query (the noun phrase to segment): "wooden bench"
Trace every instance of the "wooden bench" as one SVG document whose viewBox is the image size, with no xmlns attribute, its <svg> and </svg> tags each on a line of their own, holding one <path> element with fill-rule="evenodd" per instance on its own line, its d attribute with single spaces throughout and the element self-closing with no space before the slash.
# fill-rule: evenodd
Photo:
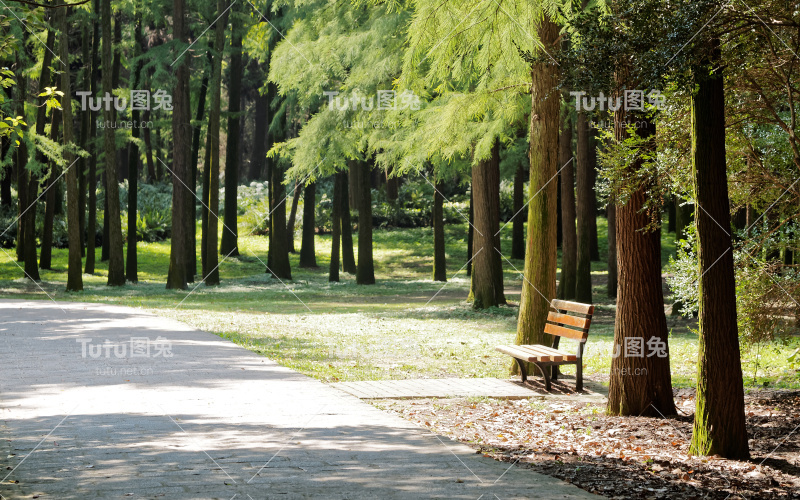
<svg viewBox="0 0 800 500">
<path fill-rule="evenodd" d="M 505 345 L 497 346 L 496 350 L 514 358 L 518 363 L 523 384 L 527 381 L 526 362 L 532 363 L 537 367 L 544 377 L 546 391 L 551 392 L 550 366 L 576 364 L 576 391 L 582 391 L 582 360 L 583 352 L 594 309 L 593 305 L 579 303 L 560 300 L 552 300 L 551 305 L 555 311 L 549 312 L 544 332 L 557 337 L 564 337 L 577 340 L 577 354 L 571 354 L 557 350 L 558 343 L 555 344 L 556 348 L 540 345 Z M 553 381 L 557 379 L 557 371 L 554 371 Z"/>
</svg>

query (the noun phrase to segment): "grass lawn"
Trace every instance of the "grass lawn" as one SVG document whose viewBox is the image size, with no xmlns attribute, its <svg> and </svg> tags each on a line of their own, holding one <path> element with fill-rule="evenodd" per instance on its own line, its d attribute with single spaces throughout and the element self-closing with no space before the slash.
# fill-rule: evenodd
<svg viewBox="0 0 800 500">
<path fill-rule="evenodd" d="M 432 377 L 507 377 L 511 359 L 494 351 L 496 344 L 513 342 L 522 277 L 523 261 L 504 260 L 506 293 L 511 306 L 476 312 L 465 302 L 470 284 L 462 267 L 466 261 L 466 224 L 446 226 L 449 281 L 445 284 L 431 282 L 432 231 L 428 228 L 374 231 L 376 286 L 356 286 L 354 276 L 342 273 L 340 284 L 326 281 L 330 250 L 330 235 L 316 236 L 318 269 L 298 269 L 298 254 L 291 255 L 293 280 L 282 282 L 267 275 L 259 259 L 266 260 L 267 238 L 254 236 L 240 238 L 241 256 L 228 258 L 220 264 L 221 286 L 190 285 L 191 292 L 165 290 L 170 243 L 139 243 L 139 283 L 116 288 L 106 287 L 106 262 L 98 262 L 96 275 L 84 275 L 84 292 L 65 293 L 67 254 L 65 249 L 53 249 L 53 271 L 42 270 L 39 286 L 23 279 L 12 250 L 0 255 L 0 297 L 48 300 L 46 293 L 55 300 L 111 303 L 140 308 L 180 320 L 195 327 L 218 334 L 293 369 L 327 382 Z M 614 304 L 606 298 L 606 220 L 597 219 L 602 261 L 592 263 L 595 301 L 598 307 L 586 350 L 585 376 L 601 382 L 607 381 L 613 343 Z M 800 343 L 797 338 L 743 350 L 744 375 L 748 386 L 800 387 L 798 371 L 786 360 Z M 680 388 L 694 385 L 697 347 L 696 321 L 668 316 L 673 383 Z M 662 237 L 663 263 L 674 250 L 673 234 Z M 503 253 L 510 255 L 510 225 L 502 232 Z M 565 367 L 566 374 L 575 368 Z"/>
</svg>

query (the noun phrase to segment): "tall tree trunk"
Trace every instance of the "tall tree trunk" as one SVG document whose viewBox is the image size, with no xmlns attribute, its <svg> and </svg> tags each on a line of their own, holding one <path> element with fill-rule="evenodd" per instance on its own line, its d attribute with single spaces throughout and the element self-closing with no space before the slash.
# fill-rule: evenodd
<svg viewBox="0 0 800 500">
<path fill-rule="evenodd" d="M 53 232 L 55 212 L 55 206 L 57 202 L 55 186 L 52 185 L 59 176 L 57 164 L 51 162 L 50 176 L 46 186 L 47 192 L 45 196 L 45 215 L 41 240 L 42 242 L 39 267 L 42 269 L 52 269 L 52 258 Z M 57 143 L 60 126 L 62 119 L 60 111 L 56 109 L 52 110 L 50 139 Z"/>
<path fill-rule="evenodd" d="M 466 275 L 471 278 L 472 274 L 474 251 L 474 187 L 471 183 L 470 189 L 469 212 L 468 220 L 467 249 L 467 256 Z"/>
<path fill-rule="evenodd" d="M 303 217 L 302 238 L 299 267 L 303 268 L 317 268 L 315 252 L 315 218 L 316 196 L 316 182 L 311 182 L 305 186 L 303 197 L 304 202 L 303 209 Z"/>
<path fill-rule="evenodd" d="M 190 118 L 189 85 L 189 65 L 190 57 L 182 56 L 176 69 L 176 80 L 173 92 L 172 128 L 173 140 L 172 177 L 172 235 L 170 249 L 170 262 L 166 289 L 187 289 L 187 248 L 192 241 L 188 231 L 189 227 L 185 210 L 181 209 L 187 205 L 186 198 L 191 195 L 184 185 L 190 181 L 191 129 Z M 186 45 L 188 36 L 185 27 L 185 0 L 173 0 L 173 40 Z"/>
<path fill-rule="evenodd" d="M 387 200 L 391 203 L 396 202 L 399 196 L 399 178 L 393 175 L 394 167 L 386 170 L 386 188 Z"/>
<path fill-rule="evenodd" d="M 578 112 L 576 125 L 577 131 L 577 173 L 576 177 L 577 209 L 577 256 L 575 298 L 578 302 L 587 303 L 592 303 L 591 264 L 591 223 L 593 211 L 591 207 L 593 190 L 590 155 L 591 151 L 590 135 L 588 119 L 585 112 Z"/>
<path fill-rule="evenodd" d="M 188 260 L 187 281 L 192 282 L 197 271 L 197 256 L 196 219 L 197 197 L 196 193 L 197 187 L 199 154 L 202 126 L 202 121 L 205 115 L 205 105 L 209 80 L 210 69 L 213 65 L 213 57 L 211 50 L 207 50 L 206 55 L 209 67 L 204 70 L 198 97 L 198 104 L 195 116 L 197 124 L 192 131 L 192 149 L 190 163 L 190 187 L 192 196 L 188 203 L 189 207 L 188 219 L 189 227 L 190 251 L 187 256 Z M 201 203 L 202 220 L 201 227 L 201 234 L 205 235 L 204 231 L 207 226 L 207 211 Z M 208 185 L 206 176 L 203 176 L 203 196 L 207 196 Z M 208 173 L 208 152 L 210 148 L 207 147 L 204 165 L 204 173 Z M 201 235 L 201 252 L 205 253 L 205 241 Z"/>
<path fill-rule="evenodd" d="M 211 101 L 208 131 L 211 160 L 208 166 L 209 187 L 208 196 L 205 200 L 209 212 L 208 219 L 208 233 L 206 237 L 206 266 L 204 270 L 204 280 L 207 287 L 220 284 L 218 264 L 219 192 L 220 160 L 220 132 L 222 65 L 225 43 L 225 29 L 227 25 L 228 13 L 225 0 L 217 0 L 217 12 L 224 12 L 216 22 L 214 48 L 217 52 L 212 69 L 210 88 L 211 94 Z"/>
<path fill-rule="evenodd" d="M 154 163 L 152 150 L 153 150 L 150 128 L 146 127 L 143 131 L 143 139 L 145 146 L 145 158 L 147 165 L 147 180 L 151 183 L 155 183 L 158 179 L 156 171 L 156 167 Z M 143 115 L 143 121 L 149 123 L 151 112 L 150 110 L 146 110 Z"/>
<path fill-rule="evenodd" d="M 12 206 L 11 189 L 13 168 L 10 166 L 3 170 L 2 176 L 3 174 L 2 180 L 0 180 L 0 206 L 9 208 Z M 0 159 L 5 159 L 7 153 L 8 153 L 10 142 L 9 138 L 0 138 Z"/>
<path fill-rule="evenodd" d="M 617 298 L 618 276 L 618 272 L 616 238 L 616 206 L 612 200 L 607 206 L 608 222 L 607 230 L 608 246 L 608 251 L 607 294 L 609 298 Z"/>
<path fill-rule="evenodd" d="M 45 188 L 47 189 L 45 209 L 45 217 L 41 239 L 42 244 L 39 267 L 43 269 L 51 269 L 53 222 L 55 214 L 56 191 L 54 184 L 59 175 L 57 167 L 54 162 L 50 162 L 50 172 Z M 52 62 L 52 55 L 50 51 L 45 51 L 43 56 L 42 69 L 39 81 L 39 93 L 44 92 L 45 87 L 55 85 L 51 76 L 50 66 Z M 36 125 L 36 134 L 41 136 L 45 135 L 46 109 L 42 102 L 37 112 Z M 61 115 L 55 108 L 52 113 L 50 140 L 57 142 Z M 51 47 L 55 46 L 55 34 L 54 30 L 48 30 L 46 46 Z M 48 161 L 43 153 L 36 152 L 37 160 L 46 165 Z M 34 184 L 32 193 L 38 187 Z M 60 82 L 54 86 L 61 87 Z M 71 168 L 80 169 L 78 165 Z M 35 231 L 35 224 L 33 230 Z"/>
<path fill-rule="evenodd" d="M 334 186 L 332 216 L 331 220 L 332 230 L 331 256 L 329 266 L 329 273 L 328 282 L 340 282 L 339 272 L 340 238 L 342 223 L 341 219 L 342 207 L 347 205 L 347 198 L 342 199 L 344 194 L 342 187 L 347 181 L 345 172 L 339 172 L 334 175 Z"/>
<path fill-rule="evenodd" d="M 698 237 L 699 283 L 699 341 L 696 407 L 690 453 L 698 455 L 720 455 L 726 459 L 749 459 L 748 438 L 745 422 L 743 387 L 737 321 L 733 251 L 730 231 L 731 227 L 725 152 L 725 114 L 724 83 L 720 61 L 719 40 L 713 42 L 713 60 L 695 71 L 696 90 L 692 97 L 692 151 L 696 201 L 702 209 L 697 211 L 695 223 Z"/>
<path fill-rule="evenodd" d="M 295 247 L 294 236 L 296 218 L 299 201 L 300 196 L 302 192 L 301 185 L 296 182 L 293 191 L 292 201 L 289 218 L 287 224 L 287 237 L 288 251 L 291 253 L 296 253 Z"/>
<path fill-rule="evenodd" d="M 34 281 L 40 281 L 37 256 L 35 226 L 38 184 L 35 176 L 28 167 L 30 155 L 25 141 L 20 141 L 18 148 L 18 168 L 22 175 L 22 189 L 25 194 L 23 203 L 20 208 L 23 245 L 22 259 L 24 263 L 24 273 L 26 277 Z M 19 79 L 19 90 L 18 115 L 25 116 L 24 105 L 28 97 L 27 92 L 28 80 L 24 77 Z M 22 58 L 18 55 L 17 63 L 20 67 Z"/>
<path fill-rule="evenodd" d="M 495 172 L 499 157 L 494 153 L 498 151 L 496 143 L 492 150 L 492 157 L 488 159 L 479 161 L 472 169 L 472 180 L 474 211 L 474 224 L 475 228 L 473 248 L 474 254 L 470 296 L 476 309 L 482 309 L 496 306 L 505 303 L 502 278 L 502 269 L 498 269 L 496 256 L 502 258 L 498 252 L 499 248 L 496 236 L 499 229 L 499 192 L 495 195 L 495 191 L 499 190 L 499 180 Z"/>
<path fill-rule="evenodd" d="M 350 198 L 349 192 L 349 188 L 352 184 L 349 179 L 351 175 L 357 175 L 357 171 L 350 170 L 340 172 L 342 179 L 342 183 L 340 187 L 342 194 L 340 198 L 340 215 L 341 221 L 340 228 L 342 252 L 341 251 L 342 271 L 356 275 L 357 269 L 355 258 L 352 231 L 352 222 L 349 202 Z"/>
<path fill-rule="evenodd" d="M 265 95 L 257 94 L 255 101 L 255 115 L 253 147 L 250 163 L 249 178 L 251 180 L 261 179 L 264 174 L 264 169 L 266 161 L 266 144 L 269 114 L 268 109 L 270 101 L 269 96 Z M 252 67 L 258 68 L 255 61 Z"/>
<path fill-rule="evenodd" d="M 436 184 L 436 188 L 434 194 L 434 200 L 432 217 L 434 248 L 433 271 L 433 281 L 447 282 L 446 263 L 446 256 L 444 226 L 443 207 L 443 196 L 440 191 L 444 188 L 444 184 L 440 179 Z"/>
<path fill-rule="evenodd" d="M 78 174 L 78 200 L 80 231 L 79 230 L 81 253 L 82 257 L 85 257 L 86 241 L 86 214 L 87 192 L 88 187 L 87 178 L 89 163 L 89 158 L 81 158 L 79 161 L 80 167 Z M 90 88 L 92 75 L 91 70 L 91 37 L 88 25 L 84 25 L 81 32 L 81 61 L 83 65 L 82 76 L 82 87 L 86 89 Z M 80 146 L 84 151 L 88 150 L 88 146 L 91 116 L 88 110 L 82 110 L 80 121 Z"/>
<path fill-rule="evenodd" d="M 597 177 L 597 150 L 596 131 L 593 129 L 589 129 L 589 162 L 590 184 L 590 196 L 589 200 L 590 224 L 589 240 L 591 261 L 600 261 L 597 224 L 598 211 L 597 202 L 597 195 L 595 189 Z"/>
<path fill-rule="evenodd" d="M 66 291 L 78 291 L 83 290 L 82 275 L 81 243 L 80 232 L 77 168 L 68 168 L 65 176 L 67 188 L 67 215 L 69 244 L 68 255 L 68 273 Z M 61 90 L 65 93 L 62 99 L 63 133 L 64 144 L 68 144 L 73 141 L 73 121 L 71 103 L 71 85 L 69 68 L 67 67 L 61 74 Z M 60 36 L 59 50 L 61 61 L 69 61 L 69 27 L 67 17 L 67 8 L 61 8 L 57 14 L 59 20 Z M 65 157 L 68 166 L 73 163 L 73 154 L 67 150 Z M 116 220 L 119 224 L 119 216 Z"/>
<path fill-rule="evenodd" d="M 359 205 L 358 198 L 361 192 L 359 187 L 360 177 L 358 170 L 358 164 L 355 162 L 351 162 L 348 167 L 348 197 L 350 210 L 357 210 Z"/>
<path fill-rule="evenodd" d="M 676 205 L 674 196 L 671 196 L 667 199 L 666 206 L 668 220 L 667 233 L 674 233 L 676 230 Z"/>
<path fill-rule="evenodd" d="M 370 176 L 373 164 L 368 160 L 357 162 L 355 170 L 358 174 L 358 186 L 360 190 L 358 197 L 358 230 L 359 234 L 358 243 L 358 260 L 356 278 L 357 284 L 368 285 L 375 283 L 373 255 L 372 226 L 372 202 L 370 180 Z"/>
<path fill-rule="evenodd" d="M 224 221 L 220 249 L 221 255 L 239 255 L 238 246 L 238 212 L 237 201 L 238 191 L 240 138 L 241 134 L 239 127 L 240 100 L 242 77 L 242 32 L 235 14 L 231 19 L 231 37 L 230 76 L 228 91 L 229 102 L 228 106 L 226 163 L 225 168 L 225 195 L 224 204 L 225 208 Z"/>
<path fill-rule="evenodd" d="M 493 251 L 491 252 L 494 266 L 493 273 L 493 278 L 495 282 L 494 288 L 498 304 L 507 304 L 504 292 L 503 257 L 500 236 L 500 145 L 498 140 L 493 147 L 490 168 L 489 196 L 491 206 L 496 208 L 496 216 L 492 216 L 491 223 L 492 225 L 491 232 L 493 236 Z"/>
<path fill-rule="evenodd" d="M 107 195 L 104 218 L 108 220 L 108 237 L 109 259 L 107 285 L 112 286 L 123 286 L 125 281 L 121 227 L 117 169 L 115 162 L 116 152 L 114 129 L 107 127 L 104 131 L 105 169 L 106 191 Z M 104 92 L 112 96 L 112 73 L 107 69 L 112 68 L 111 4 L 109 0 L 102 0 L 102 47 L 103 71 L 102 76 Z M 113 123 L 115 119 L 113 106 L 103 107 L 104 120 L 108 123 Z M 71 119 L 65 112 L 64 121 L 64 135 L 67 140 L 67 121 L 71 125 Z"/>
<path fill-rule="evenodd" d="M 559 162 L 561 169 L 561 204 L 563 233 L 561 279 L 559 285 L 560 297 L 567 300 L 575 300 L 577 257 L 576 208 L 575 189 L 575 171 L 572 153 L 572 125 L 568 110 L 564 110 L 561 117 L 562 121 L 561 133 L 559 137 Z"/>
<path fill-rule="evenodd" d="M 685 240 L 687 237 L 686 228 L 692 223 L 693 215 L 693 207 L 684 200 L 677 196 L 675 197 L 676 211 L 676 223 L 675 234 L 676 242 L 680 242 L 681 239 Z"/>
<path fill-rule="evenodd" d="M 613 415 L 671 415 L 675 413 L 669 363 L 668 334 L 663 300 L 661 270 L 660 231 L 644 229 L 655 219 L 659 220 L 660 212 L 658 208 L 642 211 L 650 190 L 654 184 L 654 179 L 640 181 L 638 188 L 625 205 L 618 206 L 616 212 L 616 232 L 619 269 L 619 280 L 614 335 L 616 354 L 612 361 L 607 411 Z M 622 109 L 615 113 L 615 139 L 620 142 L 628 135 L 624 126 L 627 116 Z M 655 139 L 655 125 L 642 116 L 636 116 L 637 123 L 645 123 L 647 127 L 637 128 L 639 137 Z M 630 171 L 639 170 L 642 160 L 640 156 Z"/>
<path fill-rule="evenodd" d="M 135 127 L 131 130 L 133 139 L 128 146 L 128 179 L 129 183 L 128 196 L 128 220 L 127 243 L 126 276 L 128 280 L 134 283 L 138 282 L 137 228 L 138 190 L 139 162 L 139 151 L 138 140 L 140 136 L 139 128 Z M 143 41 L 141 26 L 141 17 L 137 17 L 134 36 L 135 42 L 134 57 L 139 55 L 142 49 Z M 131 73 L 130 84 L 131 88 L 138 88 L 140 82 L 141 62 L 134 62 Z M 138 123 L 140 118 L 140 111 L 132 108 L 131 115 L 133 123 Z"/>
<path fill-rule="evenodd" d="M 532 104 L 530 130 L 530 202 L 528 206 L 527 245 L 519 315 L 515 343 L 551 345 L 552 339 L 544 331 L 550 301 L 555 298 L 557 261 L 556 232 L 557 217 L 556 212 L 557 184 L 550 181 L 557 173 L 560 95 L 555 89 L 558 78 L 558 67 L 544 60 L 534 65 L 531 72 L 532 90 Z M 545 50 L 552 50 L 556 45 L 558 38 L 558 27 L 545 17 L 538 27 L 538 36 Z M 518 369 L 512 366 L 512 373 Z"/>
<path fill-rule="evenodd" d="M 208 232 L 209 211 L 207 201 L 209 197 L 210 183 L 211 143 L 211 137 L 207 132 L 202 175 L 202 191 L 201 218 L 201 260 L 202 278 L 205 279 L 208 263 L 207 258 L 208 238 L 209 230 Z"/>
<path fill-rule="evenodd" d="M 90 109 L 83 112 L 88 115 L 89 125 L 89 140 L 86 144 L 90 144 L 93 152 L 89 158 L 87 183 L 88 187 L 88 210 L 86 257 L 85 274 L 94 274 L 96 253 L 97 197 L 97 158 L 99 154 L 99 148 L 97 137 L 95 113 Z M 98 84 L 99 53 L 98 48 L 100 41 L 99 23 L 93 18 L 92 23 L 92 48 L 90 82 L 91 95 L 96 97 Z M 99 12 L 99 0 L 93 0 L 93 12 Z"/>
</svg>

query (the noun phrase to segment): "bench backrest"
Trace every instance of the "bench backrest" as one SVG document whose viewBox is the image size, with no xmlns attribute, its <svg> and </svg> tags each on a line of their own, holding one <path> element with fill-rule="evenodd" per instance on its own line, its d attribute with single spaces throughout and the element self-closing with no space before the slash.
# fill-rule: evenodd
<svg viewBox="0 0 800 500">
<path fill-rule="evenodd" d="M 549 312 L 544 332 L 551 335 L 570 338 L 585 342 L 588 336 L 588 333 L 594 309 L 593 305 L 579 303 L 555 299 L 551 302 L 552 308 L 556 310 Z"/>
</svg>

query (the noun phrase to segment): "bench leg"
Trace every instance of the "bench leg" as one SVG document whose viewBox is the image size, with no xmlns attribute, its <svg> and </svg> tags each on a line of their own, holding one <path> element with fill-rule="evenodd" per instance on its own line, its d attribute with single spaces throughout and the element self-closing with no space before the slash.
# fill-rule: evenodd
<svg viewBox="0 0 800 500">
<path fill-rule="evenodd" d="M 525 365 L 525 363 L 519 359 L 515 358 L 515 360 L 517 363 L 519 367 L 521 376 L 521 380 L 523 384 L 526 383 L 527 379 L 527 371 Z"/>
<path fill-rule="evenodd" d="M 576 385 L 575 383 L 576 392 L 580 392 L 583 390 L 582 371 L 582 359 L 578 359 L 578 361 L 576 364 Z"/>
<path fill-rule="evenodd" d="M 547 392 L 551 392 L 551 381 L 548 368 L 547 366 L 542 366 L 537 363 L 532 363 L 537 367 L 541 373 L 544 379 L 545 383 L 545 388 Z"/>
</svg>

